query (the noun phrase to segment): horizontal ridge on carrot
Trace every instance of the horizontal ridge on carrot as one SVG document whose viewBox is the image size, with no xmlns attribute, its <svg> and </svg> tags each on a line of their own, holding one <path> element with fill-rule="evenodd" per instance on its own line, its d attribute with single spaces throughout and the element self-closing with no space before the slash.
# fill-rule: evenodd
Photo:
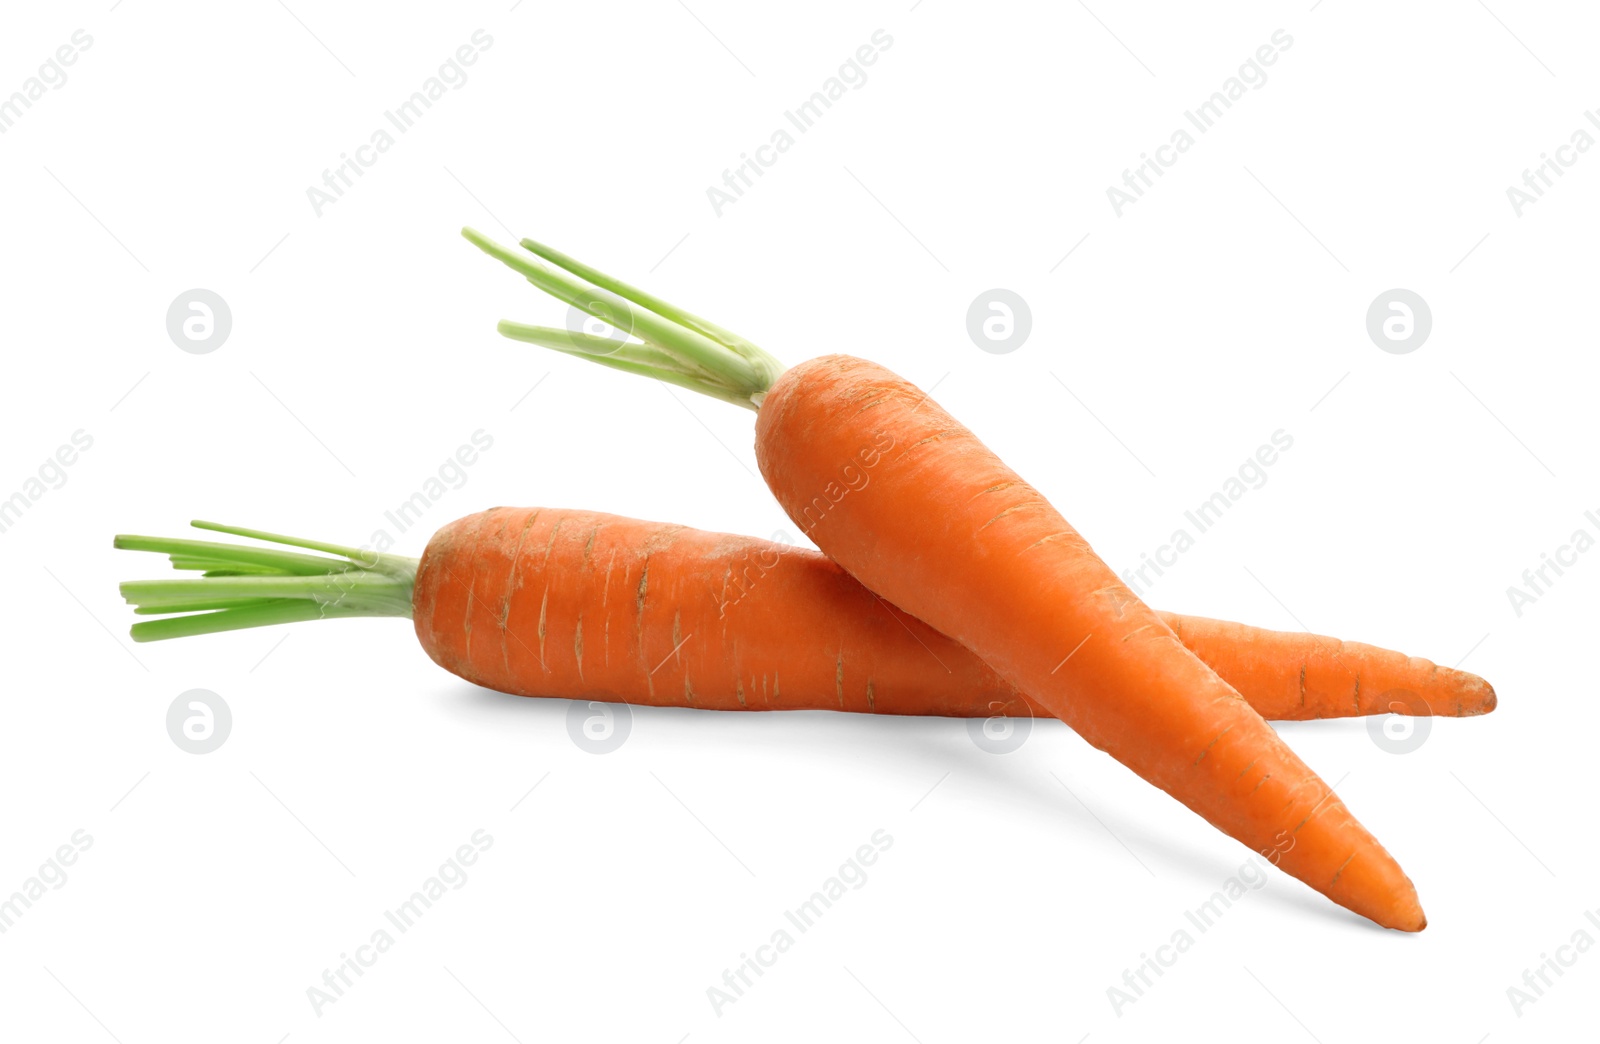
<svg viewBox="0 0 1600 1044">
<path fill-rule="evenodd" d="M 620 369 L 681 384 L 756 411 L 756 454 L 763 476 L 782 507 L 824 552 L 871 591 L 956 640 L 1089 741 L 1257 853 L 1275 853 L 1277 865 L 1334 901 L 1386 927 L 1415 932 L 1427 924 L 1414 887 L 1390 853 L 1357 821 L 1341 800 L 1228 684 L 1183 645 L 1167 624 L 1131 592 L 1050 503 L 916 386 L 875 363 L 844 355 L 822 356 L 789 369 L 753 344 L 530 239 L 520 245 L 555 269 L 464 229 L 467 239 L 547 292 L 589 312 L 627 314 L 638 342 L 601 352 L 560 332 L 502 325 L 502 332 Z"/>
<path fill-rule="evenodd" d="M 117 547 L 167 553 L 177 567 L 206 571 L 202 579 L 128 582 L 122 591 L 141 615 L 166 615 L 133 625 L 140 641 L 310 619 L 373 615 L 412 616 L 420 643 L 435 662 L 475 684 L 521 695 L 730 710 L 820 709 L 871 713 L 981 717 L 1049 714 L 959 644 L 873 595 L 825 556 L 806 548 L 593 512 L 544 508 L 497 508 L 452 522 L 433 536 L 419 561 L 297 539 L 293 543 L 347 558 L 193 540 L 121 536 Z M 1161 616 L 1267 717 L 1297 719 L 1391 712 L 1468 716 L 1493 709 L 1494 692 L 1481 678 L 1383 649 L 1175 614 Z M 201 523 L 202 528 L 280 540 L 267 534 Z"/>
</svg>

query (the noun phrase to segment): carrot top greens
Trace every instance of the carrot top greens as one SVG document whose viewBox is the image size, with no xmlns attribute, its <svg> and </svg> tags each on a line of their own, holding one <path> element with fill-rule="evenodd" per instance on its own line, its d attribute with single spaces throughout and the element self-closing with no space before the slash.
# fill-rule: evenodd
<svg viewBox="0 0 1600 1044">
<path fill-rule="evenodd" d="M 753 410 L 758 409 L 770 385 L 786 367 L 774 357 L 742 337 L 533 240 L 520 240 L 526 255 L 505 247 L 466 227 L 461 234 L 485 252 L 527 278 L 534 286 L 635 339 L 620 341 L 556 328 L 501 321 L 497 329 L 505 336 L 676 385 Z"/>
<path fill-rule="evenodd" d="M 196 520 L 193 527 L 326 553 L 315 555 L 272 548 L 188 539 L 117 535 L 115 548 L 166 553 L 175 569 L 200 571 L 199 578 L 124 582 L 119 589 L 136 614 L 164 617 L 132 625 L 131 636 L 142 642 L 314 619 L 369 616 L 411 616 L 412 589 L 419 560 Z"/>
</svg>

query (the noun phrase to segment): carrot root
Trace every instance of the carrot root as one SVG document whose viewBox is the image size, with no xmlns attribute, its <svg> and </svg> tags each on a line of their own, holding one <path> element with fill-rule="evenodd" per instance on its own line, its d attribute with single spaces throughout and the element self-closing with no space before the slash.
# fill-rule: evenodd
<svg viewBox="0 0 1600 1044">
<path fill-rule="evenodd" d="M 1386 927 L 1415 932 L 1425 924 L 1415 888 L 1395 860 L 1328 787 L 1218 674 L 1182 645 L 1172 630 L 1128 589 L 1051 504 L 920 389 L 881 366 L 849 356 L 824 356 L 789 369 L 769 388 L 757 416 L 757 459 L 764 477 L 788 514 L 820 548 L 870 590 L 957 640 L 1085 738 L 1225 832 L 1334 901 Z"/>
</svg>

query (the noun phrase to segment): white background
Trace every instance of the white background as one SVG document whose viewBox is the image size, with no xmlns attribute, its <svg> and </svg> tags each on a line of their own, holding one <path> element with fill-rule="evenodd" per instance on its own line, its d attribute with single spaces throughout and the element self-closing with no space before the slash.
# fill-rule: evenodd
<svg viewBox="0 0 1600 1044">
<path fill-rule="evenodd" d="M 1591 794 L 1598 724 L 1592 646 L 1600 556 L 1590 552 L 1518 616 L 1506 592 L 1600 508 L 1593 458 L 1593 248 L 1600 155 L 1587 154 L 1519 218 L 1505 194 L 1600 103 L 1592 60 L 1595 18 L 1580 5 L 1350 2 L 1212 5 L 891 3 L 375 4 L 104 1 L 11 9 L 0 42 L 0 96 L 17 89 L 80 28 L 94 43 L 0 139 L 6 368 L 0 497 L 16 492 L 80 428 L 94 444 L 0 539 L 6 656 L 0 894 L 19 888 L 78 829 L 94 842 L 0 940 L 7 1035 L 56 1040 L 909 1040 L 1558 1040 L 1594 1035 L 1600 952 L 1589 951 L 1520 1015 L 1506 993 L 1600 908 Z M 419 555 L 432 528 L 497 503 L 582 507 L 764 536 L 790 525 L 755 473 L 749 413 L 498 338 L 500 317 L 560 325 L 564 311 L 458 238 L 464 222 L 495 236 L 535 235 L 744 333 L 787 362 L 838 350 L 871 356 L 926 387 L 1053 500 L 1116 569 L 1136 565 L 1280 427 L 1295 445 L 1148 595 L 1156 606 L 1379 643 L 1483 673 L 1501 693 L 1493 716 L 1437 722 L 1415 753 L 1388 753 L 1359 720 L 1296 724 L 1283 733 L 1399 858 L 1417 884 L 1431 924 L 1415 938 L 1372 928 L 1282 875 L 1240 901 L 1137 1002 L 1116 1012 L 1106 994 L 1242 864 L 1249 854 L 1057 724 L 1039 722 L 1015 754 L 983 753 L 960 721 L 638 710 L 622 748 L 597 757 L 568 738 L 567 705 L 476 690 L 428 662 L 403 620 L 339 622 L 135 647 L 116 581 L 167 574 L 160 559 L 111 550 L 113 532 L 178 533 L 193 516 L 361 544 L 478 428 L 495 443 L 395 550 Z M 468 878 L 320 1015 L 306 993 L 480 827 L 495 839 Z M 1294 45 L 1144 198 L 1117 217 L 1105 193 L 1280 28 Z M 469 74 L 320 217 L 305 194 L 479 28 L 494 41 Z M 853 890 L 735 1003 L 716 1012 L 706 993 L 879 828 L 895 842 Z M 869 73 L 720 217 L 705 194 L 879 28 L 894 40 Z M 1032 336 L 1011 355 L 980 352 L 965 332 L 967 305 L 995 286 L 1030 302 Z M 1396 286 L 1427 299 L 1434 329 L 1415 353 L 1382 353 L 1364 329 L 1369 303 Z M 182 353 L 166 333 L 167 306 L 195 286 L 225 297 L 234 329 L 213 354 Z M 196 686 L 220 693 L 234 713 L 229 741 L 200 757 L 168 739 L 167 706 Z"/>
</svg>

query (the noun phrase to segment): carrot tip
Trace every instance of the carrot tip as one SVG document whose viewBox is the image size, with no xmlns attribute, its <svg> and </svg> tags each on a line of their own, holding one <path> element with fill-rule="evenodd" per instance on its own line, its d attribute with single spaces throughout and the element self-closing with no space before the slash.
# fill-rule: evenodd
<svg viewBox="0 0 1600 1044">
<path fill-rule="evenodd" d="M 1419 901 L 1413 896 L 1409 905 L 1410 909 L 1404 911 L 1397 916 L 1386 926 L 1399 931 L 1414 933 L 1423 931 L 1427 925 L 1427 918 L 1420 905 Z"/>
<path fill-rule="evenodd" d="M 1427 918 L 1418 910 L 1416 918 L 1387 926 L 1393 929 L 1408 933 L 1417 933 L 1423 931 L 1427 925 Z"/>
<path fill-rule="evenodd" d="M 1490 713 L 1497 707 L 1498 699 L 1494 688 L 1485 680 L 1478 676 L 1467 674 L 1468 683 L 1465 687 L 1469 696 L 1462 709 L 1462 716 L 1474 716 Z"/>
</svg>

